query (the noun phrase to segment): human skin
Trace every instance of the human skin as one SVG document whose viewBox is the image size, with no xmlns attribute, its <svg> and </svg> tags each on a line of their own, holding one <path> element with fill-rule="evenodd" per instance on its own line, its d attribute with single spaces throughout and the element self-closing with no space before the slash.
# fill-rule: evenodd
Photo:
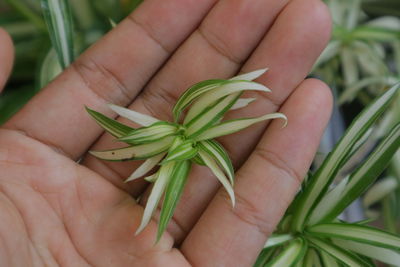
<svg viewBox="0 0 400 267">
<path fill-rule="evenodd" d="M 67 69 L 37 95 L 20 111 L 0 128 L 0 266 L 251 266 L 297 191 L 311 163 L 330 115 L 332 103 L 330 91 L 324 83 L 314 79 L 304 80 L 314 62 L 329 40 L 331 26 L 329 12 L 320 0 L 146 0 L 140 7 L 101 40 L 86 51 Z M 284 112 L 288 118 L 288 126 L 282 129 L 282 121 L 261 123 L 243 131 L 220 139 L 232 158 L 236 171 L 235 191 L 237 203 L 233 210 L 229 198 L 208 169 L 198 166 L 193 168 L 184 192 L 167 231 L 156 245 L 157 215 L 142 233 L 134 235 L 140 222 L 149 187 L 145 181 L 122 182 L 139 165 L 135 162 L 114 163 L 101 161 L 87 154 L 88 149 L 109 149 L 118 145 L 85 112 L 86 105 L 110 116 L 116 116 L 105 105 L 110 102 L 150 114 L 161 119 L 171 119 L 171 108 L 181 93 L 192 84 L 205 79 L 230 77 L 239 72 L 245 72 L 267 67 L 271 70 L 257 80 L 272 90 L 270 94 L 250 93 L 259 99 L 243 110 L 232 111 L 229 116 L 236 117 L 254 116 L 276 111 Z M 8 34 L 0 30 L 0 88 L 4 84 L 11 70 L 13 50 Z M 134 200 L 143 193 L 140 203 Z"/>
</svg>

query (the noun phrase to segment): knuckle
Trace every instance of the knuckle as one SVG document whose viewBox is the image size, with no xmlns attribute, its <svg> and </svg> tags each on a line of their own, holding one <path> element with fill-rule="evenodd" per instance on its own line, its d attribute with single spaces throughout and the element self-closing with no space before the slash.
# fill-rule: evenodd
<svg viewBox="0 0 400 267">
<path fill-rule="evenodd" d="M 282 175 L 290 179 L 298 186 L 302 183 L 303 177 L 302 175 L 301 175 L 295 170 L 284 160 L 276 153 L 260 146 L 257 146 L 254 152 L 256 156 L 260 158 L 284 174 Z"/>
<path fill-rule="evenodd" d="M 258 232 L 265 236 L 269 236 L 275 227 L 272 221 L 269 220 L 268 217 L 262 216 L 266 213 L 261 209 L 262 205 L 258 205 L 255 203 L 253 203 L 239 193 L 235 193 L 236 204 L 234 208 L 232 208 L 230 199 L 228 195 L 225 190 L 220 190 L 217 195 L 218 196 L 223 199 L 223 203 L 227 206 L 227 208 L 237 220 L 253 228 Z"/>
<path fill-rule="evenodd" d="M 71 65 L 73 70 L 78 74 L 88 89 L 94 93 L 98 97 L 107 102 L 110 102 L 122 105 L 129 103 L 132 97 L 128 91 L 127 87 L 123 84 L 115 73 L 104 65 L 97 62 L 89 57 L 85 57 L 76 61 Z"/>
</svg>

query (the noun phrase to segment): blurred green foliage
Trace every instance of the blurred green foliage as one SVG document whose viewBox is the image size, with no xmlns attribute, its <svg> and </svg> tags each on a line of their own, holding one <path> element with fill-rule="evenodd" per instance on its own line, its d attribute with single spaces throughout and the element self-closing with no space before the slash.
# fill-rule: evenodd
<svg viewBox="0 0 400 267">
<path fill-rule="evenodd" d="M 40 1 L 32 0 L 8 0 L 0 2 L 0 26 L 6 29 L 12 37 L 15 47 L 15 60 L 13 72 L 4 92 L 0 96 L 0 124 L 4 123 L 7 119 L 26 103 L 40 88 L 44 76 L 51 76 L 51 73 L 42 73 L 50 70 L 43 67 L 47 56 L 46 66 L 49 61 L 48 55 L 51 50 L 51 43 L 40 5 Z M 141 0 L 98 0 L 94 1 L 86 0 L 69 0 L 73 16 L 75 55 L 78 55 L 101 37 L 112 28 L 110 20 L 118 23 L 143 1 Z M 56 74 L 59 70 L 52 67 L 51 70 Z"/>
</svg>

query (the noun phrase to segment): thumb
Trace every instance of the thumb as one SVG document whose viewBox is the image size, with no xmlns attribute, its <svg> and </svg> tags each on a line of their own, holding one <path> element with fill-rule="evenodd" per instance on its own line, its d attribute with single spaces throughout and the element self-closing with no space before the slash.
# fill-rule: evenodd
<svg viewBox="0 0 400 267">
<path fill-rule="evenodd" d="M 12 41 L 10 37 L 6 31 L 0 28 L 0 92 L 2 91 L 7 80 L 10 74 L 12 68 L 14 55 L 14 50 Z"/>
</svg>

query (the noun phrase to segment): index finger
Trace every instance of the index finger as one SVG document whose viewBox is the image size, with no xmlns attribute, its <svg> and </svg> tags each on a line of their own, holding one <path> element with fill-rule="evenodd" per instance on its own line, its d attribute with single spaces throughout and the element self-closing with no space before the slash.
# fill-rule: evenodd
<svg viewBox="0 0 400 267">
<path fill-rule="evenodd" d="M 95 139 L 101 134 L 101 130 L 86 113 L 84 106 L 88 105 L 108 115 L 113 115 L 106 107 L 105 103 L 110 102 L 125 106 L 130 103 L 142 88 L 185 38 L 191 33 L 211 7 L 216 0 L 189 1 L 185 0 L 147 0 L 134 12 L 123 21 L 100 41 L 83 54 L 63 73 L 36 96 L 18 113 L 5 124 L 5 128 L 21 131 L 31 137 L 57 149 L 70 157 L 75 159 L 85 152 Z"/>
</svg>

